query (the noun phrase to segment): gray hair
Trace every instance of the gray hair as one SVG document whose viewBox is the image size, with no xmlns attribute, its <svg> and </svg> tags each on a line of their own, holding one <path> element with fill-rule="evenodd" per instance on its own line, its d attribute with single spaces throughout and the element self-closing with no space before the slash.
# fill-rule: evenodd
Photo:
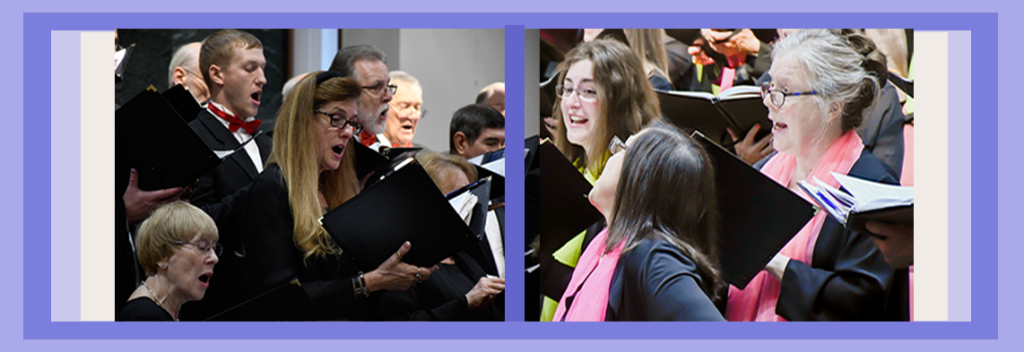
<svg viewBox="0 0 1024 352">
<path fill-rule="evenodd" d="M 415 77 L 408 73 L 403 71 L 396 71 L 398 70 L 389 72 L 389 76 L 392 81 L 399 81 L 407 84 L 411 86 L 420 86 L 419 81 Z"/>
<path fill-rule="evenodd" d="M 173 55 L 168 68 L 168 87 L 174 87 L 174 71 L 177 66 L 191 71 L 195 74 L 199 74 L 199 79 L 203 76 L 198 72 L 199 50 L 192 45 L 195 44 L 202 44 L 198 42 L 194 42 L 185 44 L 178 48 Z"/>
<path fill-rule="evenodd" d="M 842 35 L 833 30 L 817 29 L 815 30 L 802 30 L 789 35 L 775 45 L 771 53 L 773 62 L 783 56 L 792 55 L 805 70 L 810 88 L 819 93 L 814 96 L 820 111 L 827 112 L 831 104 L 837 102 L 842 104 L 841 121 L 843 131 L 856 128 L 862 123 L 864 116 L 880 95 L 881 85 L 886 83 L 878 78 L 886 72 L 878 72 L 874 61 L 858 51 L 866 44 L 870 47 L 868 53 L 874 53 L 874 45 L 863 35 L 855 32 Z M 855 43 L 851 43 L 851 38 L 855 39 Z"/>
<path fill-rule="evenodd" d="M 328 70 L 337 72 L 347 77 L 352 77 L 358 79 L 355 68 L 355 62 L 363 60 L 378 61 L 387 64 L 387 57 L 385 53 L 379 49 L 370 45 L 357 45 L 346 47 L 338 51 Z"/>
<path fill-rule="evenodd" d="M 283 87 L 282 92 L 282 98 L 286 100 L 290 93 L 294 88 L 297 83 L 309 73 L 302 73 L 293 77 L 286 82 Z"/>
</svg>

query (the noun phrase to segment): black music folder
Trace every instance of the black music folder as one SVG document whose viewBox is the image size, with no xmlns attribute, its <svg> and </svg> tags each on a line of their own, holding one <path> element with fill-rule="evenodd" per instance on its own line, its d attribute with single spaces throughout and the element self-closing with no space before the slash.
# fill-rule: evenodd
<svg viewBox="0 0 1024 352">
<path fill-rule="evenodd" d="M 356 168 L 357 179 L 361 179 L 371 172 L 374 172 L 377 179 L 389 170 L 394 168 L 399 163 L 404 160 L 406 156 L 411 156 L 423 148 L 386 148 L 384 152 L 375 151 L 368 147 L 363 145 L 357 141 L 354 141 L 355 146 Z M 368 180 L 367 186 L 373 183 Z"/>
<path fill-rule="evenodd" d="M 202 110 L 200 103 L 196 101 L 194 96 L 183 85 L 179 84 L 161 93 L 163 97 L 178 113 L 186 123 L 190 122 L 195 119 Z"/>
<path fill-rule="evenodd" d="M 588 198 L 592 186 L 572 163 L 551 143 L 542 143 L 539 148 L 542 176 L 540 180 L 540 195 L 541 199 L 540 208 L 540 250 L 542 256 L 549 256 L 568 241 L 591 225 L 603 219 L 603 215 L 591 204 Z"/>
<path fill-rule="evenodd" d="M 702 135 L 695 133 L 694 139 L 700 142 L 708 152 L 714 166 L 719 213 L 719 257 L 724 280 L 741 289 L 764 267 L 814 215 L 815 208 L 802 198 L 760 172 Z"/>
<path fill-rule="evenodd" d="M 254 297 L 231 308 L 206 319 L 206 321 L 320 321 L 325 320 L 316 305 L 301 286 L 300 282 L 296 279 Z"/>
<path fill-rule="evenodd" d="M 413 161 L 400 167 L 382 180 L 326 214 L 321 220 L 322 225 L 346 254 L 352 258 L 361 271 L 372 271 L 394 254 L 405 241 L 410 241 L 413 247 L 403 258 L 403 262 L 422 267 L 432 266 L 468 246 L 478 242 L 479 238 L 466 224 L 420 165 Z"/>
<path fill-rule="evenodd" d="M 727 90 L 718 96 L 703 92 L 661 91 L 657 92 L 663 114 L 676 126 L 691 130 L 698 130 L 709 139 L 722 146 L 731 146 L 733 141 L 726 129 L 730 128 L 742 139 L 755 124 L 762 125 L 755 138 L 759 139 L 770 133 L 773 124 L 768 118 L 768 109 L 763 104 L 760 94 L 760 88 L 751 86 L 737 86 Z"/>
<path fill-rule="evenodd" d="M 136 169 L 139 174 L 139 188 L 147 191 L 191 185 L 201 176 L 213 170 L 231 152 L 215 152 L 194 132 L 178 113 L 151 85 L 115 112 L 115 134 L 118 158 L 125 158 L 127 165 Z M 127 169 L 118 171 L 127 174 Z"/>
</svg>

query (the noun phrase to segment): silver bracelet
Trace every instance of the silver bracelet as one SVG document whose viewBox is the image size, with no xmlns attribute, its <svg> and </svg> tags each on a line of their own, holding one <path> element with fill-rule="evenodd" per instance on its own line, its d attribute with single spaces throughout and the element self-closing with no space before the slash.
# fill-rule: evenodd
<svg viewBox="0 0 1024 352">
<path fill-rule="evenodd" d="M 353 278 L 353 284 L 355 288 L 355 295 L 357 296 L 361 295 L 368 298 L 370 296 L 370 292 L 367 288 L 364 276 L 364 273 L 360 271 L 357 276 Z"/>
</svg>

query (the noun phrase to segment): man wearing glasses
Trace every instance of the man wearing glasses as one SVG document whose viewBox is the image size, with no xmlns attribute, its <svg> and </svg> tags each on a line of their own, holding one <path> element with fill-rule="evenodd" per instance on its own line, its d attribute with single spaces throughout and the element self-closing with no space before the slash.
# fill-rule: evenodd
<svg viewBox="0 0 1024 352">
<path fill-rule="evenodd" d="M 388 114 L 389 104 L 397 90 L 397 86 L 391 84 L 384 52 L 372 46 L 366 45 L 358 45 L 342 48 L 336 55 L 329 69 L 356 80 L 363 88 L 359 101 L 358 119 L 364 128 L 359 137 L 360 142 L 374 150 L 378 150 L 382 147 L 391 147 L 382 143 L 378 136 L 385 132 L 385 124 Z"/>
<path fill-rule="evenodd" d="M 204 82 L 202 76 L 199 72 L 199 54 L 202 44 L 201 42 L 194 42 L 183 45 L 175 51 L 168 69 L 168 80 L 170 88 L 181 83 L 193 96 L 200 104 L 204 109 L 210 97 L 209 89 Z M 189 116 L 185 118 L 195 118 L 195 116 Z"/>
<path fill-rule="evenodd" d="M 413 147 L 412 139 L 414 138 L 419 121 L 425 114 L 423 107 L 422 89 L 418 80 L 408 73 L 401 71 L 392 71 L 389 75 L 399 88 L 390 104 L 385 130 L 382 136 L 377 136 L 381 143 L 395 147 Z"/>
</svg>

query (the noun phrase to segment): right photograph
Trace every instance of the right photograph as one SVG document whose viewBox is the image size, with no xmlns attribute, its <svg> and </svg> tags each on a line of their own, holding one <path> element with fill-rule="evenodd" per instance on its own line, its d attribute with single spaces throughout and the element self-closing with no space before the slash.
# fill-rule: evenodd
<svg viewBox="0 0 1024 352">
<path fill-rule="evenodd" d="M 552 29 L 526 30 L 527 119 L 526 160 L 526 321 L 913 321 L 914 221 L 914 44 L 912 29 Z"/>
</svg>

